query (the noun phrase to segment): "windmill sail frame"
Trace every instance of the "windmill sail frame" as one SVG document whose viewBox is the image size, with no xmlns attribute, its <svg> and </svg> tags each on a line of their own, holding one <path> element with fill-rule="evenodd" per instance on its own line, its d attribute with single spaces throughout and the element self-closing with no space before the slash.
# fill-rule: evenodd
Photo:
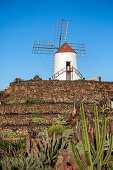
<svg viewBox="0 0 113 170">
<path fill-rule="evenodd" d="M 53 54 L 55 48 L 54 43 L 55 42 L 44 42 L 34 41 L 32 53 L 35 54 Z"/>
<path fill-rule="evenodd" d="M 67 35 L 69 22 L 68 20 L 60 19 L 56 19 L 56 22 L 54 36 L 54 41 L 52 42 L 46 42 L 34 41 L 32 53 L 35 54 L 52 54 L 53 56 L 53 61 L 52 76 L 53 78 L 54 66 L 54 61 L 55 63 L 54 58 L 55 50 L 58 50 L 62 44 L 67 41 Z M 77 56 L 85 56 L 86 54 L 85 44 L 69 43 L 67 42 L 72 49 L 77 53 Z"/>
</svg>

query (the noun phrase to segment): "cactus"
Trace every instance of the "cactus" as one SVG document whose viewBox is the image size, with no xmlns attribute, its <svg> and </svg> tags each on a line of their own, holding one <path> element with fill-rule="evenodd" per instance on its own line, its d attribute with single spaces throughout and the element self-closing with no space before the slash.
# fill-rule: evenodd
<svg viewBox="0 0 113 170">
<path fill-rule="evenodd" d="M 109 162 L 108 162 L 106 166 L 106 170 L 113 170 L 113 162 L 111 161 Z"/>
<path fill-rule="evenodd" d="M 80 170 L 86 170 L 84 167 L 84 166 L 81 160 L 80 159 L 79 155 L 78 150 L 75 146 L 73 141 L 71 141 L 72 151 L 74 155 L 74 157 L 78 166 Z"/>
<path fill-rule="evenodd" d="M 94 122 L 95 126 L 96 140 L 96 149 L 93 145 L 89 140 L 88 135 L 87 127 L 86 125 L 85 114 L 83 104 L 80 105 L 80 113 L 82 129 L 82 134 L 84 145 L 84 149 L 86 162 L 88 167 L 88 170 L 92 170 L 98 168 L 96 169 L 101 170 L 102 166 L 106 165 L 110 157 L 112 149 L 113 136 L 110 133 L 110 137 L 109 148 L 106 156 L 103 161 L 103 151 L 106 135 L 106 117 L 105 113 L 103 113 L 102 128 L 102 135 L 100 136 L 99 120 L 97 106 L 95 102 L 94 107 Z M 72 140 L 71 143 L 72 150 L 74 154 L 75 159 L 80 169 L 84 169 L 83 166 L 83 164 L 77 151 L 77 149 L 74 145 L 74 143 Z"/>
</svg>

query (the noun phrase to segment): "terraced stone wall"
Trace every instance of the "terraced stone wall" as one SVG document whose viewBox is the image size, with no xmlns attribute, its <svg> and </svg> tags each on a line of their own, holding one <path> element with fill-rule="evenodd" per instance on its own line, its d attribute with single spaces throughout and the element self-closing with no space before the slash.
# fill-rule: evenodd
<svg viewBox="0 0 113 170">
<path fill-rule="evenodd" d="M 26 81 L 11 83 L 8 89 L 4 90 L 5 91 L 0 92 L 0 102 L 1 100 L 0 109 L 1 116 L 0 131 L 1 131 L 9 129 L 18 133 L 27 133 L 28 128 L 33 126 L 31 125 L 33 124 L 29 125 L 26 119 L 30 117 L 34 117 L 33 112 L 38 112 L 41 114 L 34 116 L 41 118 L 45 113 L 44 120 L 48 119 L 52 122 L 55 116 L 54 112 L 55 113 L 58 114 L 65 110 L 65 111 L 69 110 L 73 111 L 74 104 L 75 102 L 75 107 L 79 105 L 81 102 L 85 103 L 85 109 L 88 119 L 93 117 L 93 103 L 96 102 L 98 103 L 98 106 L 103 104 L 107 102 L 108 98 L 108 95 L 110 90 L 113 85 L 113 82 L 105 82 L 87 81 L 83 80 L 71 81 L 43 81 L 39 80 L 41 81 Z M 70 120 L 70 122 L 77 133 L 78 134 L 79 134 L 80 126 L 79 112 L 78 110 L 76 117 L 72 120 Z M 32 127 L 39 131 L 44 129 L 47 125 L 44 126 L 40 125 L 36 125 Z M 65 115 L 66 114 L 63 115 L 64 119 L 67 119 Z M 92 130 L 92 126 L 89 126 L 89 132 L 91 128 Z M 28 97 L 31 101 L 31 103 L 29 102 L 28 101 Z M 16 115 L 14 115 L 10 114 L 12 113 Z M 33 104 L 32 102 L 33 99 Z"/>
<path fill-rule="evenodd" d="M 4 91 L 5 92 L 4 99 L 2 97 L 0 98 L 6 101 L 8 101 L 15 100 L 22 103 L 25 99 L 29 97 L 36 98 L 41 102 L 65 102 L 76 102 L 74 103 L 81 102 L 85 102 L 83 101 L 90 102 L 99 102 L 105 98 L 103 89 L 103 85 L 106 83 L 101 83 L 94 81 L 77 80 L 75 81 L 50 81 L 44 80 L 46 81 L 30 81 L 14 82 L 10 84 L 9 88 Z M 5 96 L 6 94 L 6 98 Z"/>
</svg>

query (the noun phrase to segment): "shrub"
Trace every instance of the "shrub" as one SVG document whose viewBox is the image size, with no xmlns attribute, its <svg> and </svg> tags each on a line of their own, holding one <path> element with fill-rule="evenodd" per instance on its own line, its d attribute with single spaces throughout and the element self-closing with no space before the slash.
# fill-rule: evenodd
<svg viewBox="0 0 113 170">
<path fill-rule="evenodd" d="M 62 125 L 66 125 L 68 123 L 64 120 L 63 116 L 59 115 L 57 116 L 59 117 L 54 118 L 55 123 L 58 124 Z"/>
<path fill-rule="evenodd" d="M 37 98 L 30 97 L 26 98 L 26 103 L 33 103 L 31 104 L 36 103 L 43 103 L 44 101 L 42 99 L 38 98 Z"/>
<path fill-rule="evenodd" d="M 8 101 L 7 104 L 17 104 L 18 102 L 14 100 L 10 101 Z"/>
<path fill-rule="evenodd" d="M 34 110 L 33 109 L 32 114 L 41 114 L 41 111 L 39 110 Z"/>
<path fill-rule="evenodd" d="M 19 101 L 20 104 L 25 104 L 26 102 L 25 98 L 24 100 Z"/>
<path fill-rule="evenodd" d="M 72 112 L 72 110 L 62 110 L 58 113 L 65 114 L 71 114 Z"/>
<path fill-rule="evenodd" d="M 17 82 L 24 81 L 20 78 L 16 78 L 13 80 L 13 82 Z"/>
<path fill-rule="evenodd" d="M 33 78 L 33 80 L 38 80 L 39 79 L 39 75 L 35 75 Z"/>
<path fill-rule="evenodd" d="M 53 124 L 48 130 L 48 134 L 49 133 L 55 134 L 54 133 L 57 135 L 59 135 L 63 134 L 63 132 L 68 128 L 65 126 L 57 124 Z"/>
<path fill-rule="evenodd" d="M 30 120 L 34 123 L 38 124 L 42 124 L 46 125 L 50 124 L 50 121 L 48 120 L 46 120 L 42 118 L 31 118 Z"/>
</svg>

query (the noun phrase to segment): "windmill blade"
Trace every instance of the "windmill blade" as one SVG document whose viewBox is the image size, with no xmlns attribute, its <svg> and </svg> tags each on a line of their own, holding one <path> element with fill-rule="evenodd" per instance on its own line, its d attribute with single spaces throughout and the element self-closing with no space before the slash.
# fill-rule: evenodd
<svg viewBox="0 0 113 170">
<path fill-rule="evenodd" d="M 68 43 L 71 48 L 77 53 L 77 56 L 86 56 L 86 51 L 85 44 L 80 44 L 72 43 Z"/>
<path fill-rule="evenodd" d="M 35 54 L 53 54 L 55 48 L 54 43 L 55 42 L 42 42 L 34 41 L 32 53 Z"/>
<path fill-rule="evenodd" d="M 67 26 L 69 22 L 68 20 L 60 19 L 56 19 L 56 23 L 54 37 L 54 42 L 56 47 L 60 47 L 62 43 L 63 44 L 64 43 L 67 36 L 67 35 L 66 31 L 68 27 Z"/>
</svg>

